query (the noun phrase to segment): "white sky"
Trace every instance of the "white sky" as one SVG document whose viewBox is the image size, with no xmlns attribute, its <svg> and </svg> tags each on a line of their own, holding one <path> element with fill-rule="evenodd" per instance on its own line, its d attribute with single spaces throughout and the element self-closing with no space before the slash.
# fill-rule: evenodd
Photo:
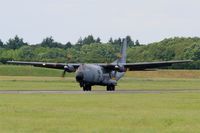
<svg viewBox="0 0 200 133">
<path fill-rule="evenodd" d="M 130 35 L 134 40 L 138 38 L 141 43 L 149 43 L 161 40 L 165 38 L 177 36 L 183 36 L 187 37 L 200 36 L 200 0 L 0 0 L 0 39 L 5 42 L 10 38 L 13 38 L 16 34 L 23 38 L 26 42 L 33 43 L 38 43 L 42 41 L 42 39 L 48 36 L 53 36 L 54 39 L 59 42 L 66 43 L 67 41 L 76 42 L 80 37 L 84 37 L 90 34 L 94 35 L 96 37 L 100 37 L 104 42 L 108 41 L 110 37 L 116 38 Z"/>
</svg>

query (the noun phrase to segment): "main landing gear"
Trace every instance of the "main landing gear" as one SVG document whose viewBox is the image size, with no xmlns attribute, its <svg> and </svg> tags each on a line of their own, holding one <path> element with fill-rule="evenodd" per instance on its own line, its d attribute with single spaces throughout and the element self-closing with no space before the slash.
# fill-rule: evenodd
<svg viewBox="0 0 200 133">
<path fill-rule="evenodd" d="M 92 90 L 92 86 L 88 84 L 81 83 L 80 86 L 81 87 L 83 87 L 83 91 L 91 91 Z M 107 91 L 115 91 L 115 85 L 108 85 L 107 87 Z"/>
<path fill-rule="evenodd" d="M 115 91 L 115 86 L 113 85 L 108 85 L 107 87 L 107 91 Z"/>
</svg>

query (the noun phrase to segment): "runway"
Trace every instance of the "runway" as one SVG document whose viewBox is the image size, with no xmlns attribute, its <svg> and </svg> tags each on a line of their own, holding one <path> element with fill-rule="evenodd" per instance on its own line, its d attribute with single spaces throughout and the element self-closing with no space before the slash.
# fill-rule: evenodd
<svg viewBox="0 0 200 133">
<path fill-rule="evenodd" d="M 191 92 L 191 93 L 193 92 L 200 93 L 200 90 L 198 89 L 194 90 L 196 89 L 190 90 L 192 89 L 186 89 L 184 90 L 121 90 L 111 91 L 99 90 L 89 91 L 73 90 L 0 90 L 0 94 L 153 94 L 170 93 L 186 93 Z"/>
</svg>

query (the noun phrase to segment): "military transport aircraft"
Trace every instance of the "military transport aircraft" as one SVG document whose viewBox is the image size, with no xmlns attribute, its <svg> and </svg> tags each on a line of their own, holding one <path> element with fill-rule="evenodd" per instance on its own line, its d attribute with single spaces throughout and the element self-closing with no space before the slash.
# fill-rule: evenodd
<svg viewBox="0 0 200 133">
<path fill-rule="evenodd" d="M 80 87 L 83 87 L 83 91 L 91 91 L 91 86 L 97 85 L 106 86 L 107 86 L 107 91 L 114 91 L 117 84 L 117 81 L 124 76 L 124 75 L 127 70 L 131 71 L 138 70 L 142 70 L 156 68 L 168 66 L 170 66 L 173 64 L 190 62 L 190 60 L 169 61 L 156 62 L 152 62 L 132 63 L 126 63 L 126 55 L 127 43 L 126 38 L 123 42 L 121 50 L 121 57 L 112 63 L 108 64 L 101 64 L 103 63 L 95 64 L 85 64 L 61 63 L 57 63 L 37 62 L 33 62 L 13 61 L 8 61 L 8 63 L 22 65 L 31 65 L 37 67 L 42 67 L 56 69 L 60 69 L 64 70 L 63 75 L 64 76 L 66 72 L 76 72 L 76 80 L 80 85 Z"/>
</svg>

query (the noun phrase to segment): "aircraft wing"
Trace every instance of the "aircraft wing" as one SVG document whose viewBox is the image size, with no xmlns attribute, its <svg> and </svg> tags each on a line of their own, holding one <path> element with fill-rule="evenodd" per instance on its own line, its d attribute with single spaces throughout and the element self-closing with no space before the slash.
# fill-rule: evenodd
<svg viewBox="0 0 200 133">
<path fill-rule="evenodd" d="M 130 71 L 135 70 L 141 70 L 150 69 L 164 67 L 170 66 L 174 64 L 187 63 L 192 61 L 190 60 L 182 60 L 178 61 L 171 61 L 155 62 L 151 62 L 135 63 L 129 63 L 125 65 L 124 65 L 126 69 L 127 67 Z"/>
<path fill-rule="evenodd" d="M 59 69 L 63 70 L 65 67 L 65 66 L 70 65 L 74 67 L 76 70 L 78 68 L 80 64 L 76 64 L 70 63 L 71 64 L 61 63 L 53 63 L 39 62 L 30 62 L 16 61 L 8 61 L 6 62 L 10 64 L 23 65 L 31 65 L 37 67 L 42 67 L 46 68 Z"/>
<path fill-rule="evenodd" d="M 141 70 L 157 68 L 163 67 L 170 66 L 174 64 L 187 63 L 192 61 L 190 60 L 182 60 L 178 61 L 170 61 L 154 62 L 148 62 L 132 63 L 121 63 L 119 64 L 125 66 L 123 67 L 131 71 L 137 70 Z M 6 63 L 21 65 L 31 65 L 37 67 L 42 67 L 46 68 L 59 69 L 63 70 L 65 67 L 66 66 L 73 66 L 76 70 L 80 65 L 81 64 L 77 64 L 69 63 L 70 64 L 62 63 L 54 63 L 38 62 L 31 62 L 15 61 L 9 61 Z M 111 70 L 115 70 L 116 64 L 106 64 L 99 63 L 95 64 L 104 67 L 106 69 Z"/>
<path fill-rule="evenodd" d="M 141 70 L 150 69 L 164 67 L 170 66 L 174 64 L 187 63 L 193 61 L 191 60 L 178 60 L 176 61 L 169 61 L 153 62 L 147 62 L 133 63 L 129 63 L 123 64 L 124 63 L 119 64 L 125 66 L 123 67 L 129 70 L 130 71 L 134 71 Z M 105 65 L 101 65 L 104 67 L 108 69 L 114 70 L 116 66 L 117 65 L 112 64 L 109 64 Z"/>
</svg>

